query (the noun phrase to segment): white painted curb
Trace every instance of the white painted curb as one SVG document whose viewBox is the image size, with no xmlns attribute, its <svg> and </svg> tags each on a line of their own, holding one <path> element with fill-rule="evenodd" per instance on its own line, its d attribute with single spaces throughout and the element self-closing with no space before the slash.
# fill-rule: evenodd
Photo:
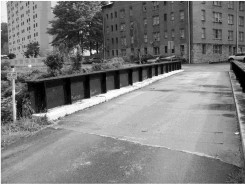
<svg viewBox="0 0 245 184">
<path fill-rule="evenodd" d="M 49 121 L 57 120 L 59 118 L 65 117 L 65 116 L 73 113 L 93 106 L 107 101 L 119 96 L 130 92 L 141 88 L 161 79 L 165 78 L 170 76 L 185 71 L 183 70 L 178 70 L 174 71 L 157 76 L 144 80 L 145 81 L 135 83 L 131 86 L 124 87 L 119 89 L 111 90 L 104 94 L 100 94 L 96 96 L 86 99 L 81 100 L 73 104 L 56 107 L 48 110 L 48 112 L 46 113 L 33 114 L 33 117 L 44 117 L 46 116 Z"/>
</svg>

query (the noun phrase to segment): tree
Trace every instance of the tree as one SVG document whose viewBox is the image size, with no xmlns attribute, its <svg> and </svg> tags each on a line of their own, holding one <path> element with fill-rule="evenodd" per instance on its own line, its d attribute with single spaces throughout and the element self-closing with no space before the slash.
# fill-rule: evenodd
<svg viewBox="0 0 245 184">
<path fill-rule="evenodd" d="M 2 55 L 8 55 L 8 28 L 7 23 L 1 23 L 1 51 Z"/>
<path fill-rule="evenodd" d="M 23 54 L 28 58 L 33 57 L 35 58 L 39 55 L 40 49 L 39 43 L 37 42 L 31 42 L 33 43 L 29 43 L 27 46 L 27 49 L 25 53 Z"/>
<path fill-rule="evenodd" d="M 13 53 L 9 53 L 8 56 L 9 59 L 13 59 L 16 58 L 16 55 Z"/>
<path fill-rule="evenodd" d="M 53 11 L 55 18 L 54 20 L 50 21 L 51 25 L 47 32 L 52 35 L 56 36 L 52 43 L 53 46 L 59 46 L 62 42 L 69 51 L 75 48 L 79 45 L 82 51 L 89 48 L 93 44 L 89 40 L 95 32 L 91 32 L 92 25 L 94 25 L 93 21 L 98 22 L 96 17 L 94 18 L 101 9 L 101 2 L 97 1 L 59 1 L 55 7 Z M 101 27 L 100 31 L 102 31 L 102 23 Z M 98 30 L 98 28 L 95 29 Z"/>
</svg>

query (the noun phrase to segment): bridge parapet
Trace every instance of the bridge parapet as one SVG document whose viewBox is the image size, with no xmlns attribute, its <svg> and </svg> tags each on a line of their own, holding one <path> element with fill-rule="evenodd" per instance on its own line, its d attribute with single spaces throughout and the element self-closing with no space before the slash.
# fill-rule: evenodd
<svg viewBox="0 0 245 184">
<path fill-rule="evenodd" d="M 80 74 L 57 77 L 28 81 L 26 81 L 28 86 L 28 90 L 30 94 L 31 104 L 33 109 L 37 112 L 43 112 L 48 109 L 64 105 L 71 104 L 79 100 L 89 98 L 96 95 L 105 93 L 110 90 L 119 89 L 126 86 L 133 85 L 133 83 L 142 81 L 148 78 L 173 71 L 181 69 L 181 61 L 175 61 L 173 62 L 169 62 L 150 64 L 118 69 L 114 70 L 109 70 L 84 74 Z"/>
<path fill-rule="evenodd" d="M 245 63 L 244 63 L 237 61 L 232 61 L 231 64 L 231 68 L 234 72 L 236 76 L 237 79 L 241 85 L 241 86 L 243 90 L 244 93 L 245 91 Z"/>
</svg>

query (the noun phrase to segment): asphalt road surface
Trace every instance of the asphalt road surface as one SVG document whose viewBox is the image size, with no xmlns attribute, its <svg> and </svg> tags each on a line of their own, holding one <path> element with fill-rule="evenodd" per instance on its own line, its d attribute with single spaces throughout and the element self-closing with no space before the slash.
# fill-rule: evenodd
<svg viewBox="0 0 245 184">
<path fill-rule="evenodd" d="M 54 126 L 13 144 L 2 151 L 2 182 L 47 183 L 55 182 L 60 183 L 87 183 L 91 182 L 110 183 L 118 182 L 122 183 L 133 182 L 141 183 L 186 182 L 196 182 L 221 183 L 228 182 L 238 174 L 243 162 L 241 151 L 240 137 L 237 133 L 238 129 L 235 107 L 228 71 L 230 66 L 226 64 L 212 65 L 184 65 L 184 72 L 161 80 L 148 86 L 91 108 L 73 114 L 62 119 Z"/>
</svg>

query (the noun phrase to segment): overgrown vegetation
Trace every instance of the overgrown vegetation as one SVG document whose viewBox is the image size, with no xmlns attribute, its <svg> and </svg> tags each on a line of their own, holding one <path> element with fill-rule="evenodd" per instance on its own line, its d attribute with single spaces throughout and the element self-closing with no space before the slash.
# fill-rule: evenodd
<svg viewBox="0 0 245 184">
<path fill-rule="evenodd" d="M 26 58 L 30 58 L 30 57 L 34 58 L 38 58 L 37 57 L 39 54 L 40 50 L 40 46 L 38 42 L 32 42 L 27 45 L 27 49 L 25 53 L 24 54 Z"/>
</svg>

